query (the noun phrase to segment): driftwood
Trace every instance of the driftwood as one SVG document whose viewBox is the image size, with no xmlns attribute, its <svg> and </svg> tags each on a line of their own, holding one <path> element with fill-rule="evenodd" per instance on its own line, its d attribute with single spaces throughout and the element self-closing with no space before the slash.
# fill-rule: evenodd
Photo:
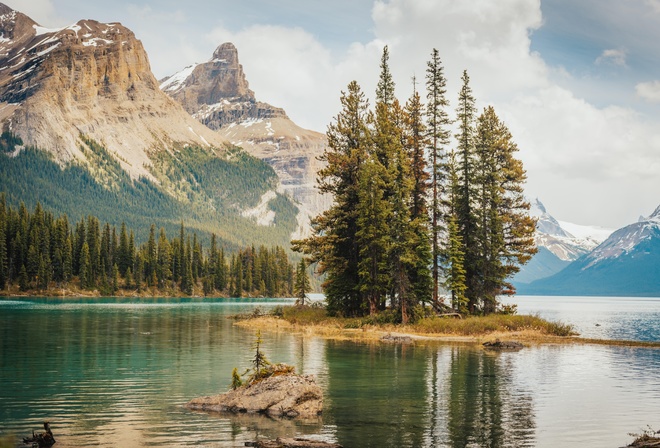
<svg viewBox="0 0 660 448">
<path fill-rule="evenodd" d="M 33 447 L 38 448 L 45 448 L 52 447 L 56 442 L 56 441 L 50 428 L 50 423 L 46 421 L 43 424 L 45 432 L 36 434 L 33 430 L 32 437 L 27 437 L 23 439 L 23 444 L 29 444 Z"/>
<path fill-rule="evenodd" d="M 275 440 L 262 440 L 254 442 L 246 442 L 244 446 L 259 448 L 344 448 L 340 444 L 318 441 L 300 438 L 278 438 Z"/>
</svg>

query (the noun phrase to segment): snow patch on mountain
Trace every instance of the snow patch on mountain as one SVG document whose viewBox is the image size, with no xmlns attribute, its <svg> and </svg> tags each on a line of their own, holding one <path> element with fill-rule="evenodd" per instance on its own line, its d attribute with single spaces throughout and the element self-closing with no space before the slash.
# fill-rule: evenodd
<svg viewBox="0 0 660 448">
<path fill-rule="evenodd" d="M 624 255 L 633 253 L 642 242 L 656 238 L 660 238 L 660 205 L 649 217 L 640 219 L 640 221 L 629 225 L 616 231 L 607 239 L 588 255 L 589 262 L 583 269 L 587 269 L 605 260 L 617 258 Z"/>
<path fill-rule="evenodd" d="M 615 230 L 597 226 L 581 225 L 559 220 L 558 222 L 560 226 L 576 238 L 584 240 L 590 240 L 599 244 L 606 240 Z"/>
<path fill-rule="evenodd" d="M 262 195 L 259 203 L 256 207 L 245 210 L 240 214 L 244 217 L 254 219 L 259 226 L 270 226 L 274 223 L 276 215 L 274 211 L 268 208 L 270 201 L 276 198 L 277 195 L 275 191 L 270 190 Z"/>
</svg>

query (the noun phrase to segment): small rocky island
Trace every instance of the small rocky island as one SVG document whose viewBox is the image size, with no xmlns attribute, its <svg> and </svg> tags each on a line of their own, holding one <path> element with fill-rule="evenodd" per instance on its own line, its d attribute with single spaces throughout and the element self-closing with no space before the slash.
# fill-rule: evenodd
<svg viewBox="0 0 660 448">
<path fill-rule="evenodd" d="M 186 407 L 195 410 L 238 413 L 263 414 L 272 417 L 299 418 L 313 418 L 318 416 L 322 413 L 323 401 L 323 393 L 311 375 L 296 375 L 294 367 L 284 364 L 271 364 L 261 349 L 262 341 L 260 331 L 257 331 L 256 338 L 254 345 L 255 353 L 251 361 L 253 366 L 244 375 L 250 374 L 245 382 L 235 367 L 232 373 L 232 383 L 231 390 L 222 394 L 196 398 L 187 403 Z"/>
<path fill-rule="evenodd" d="M 264 414 L 272 417 L 299 418 L 311 418 L 319 416 L 322 412 L 323 402 L 323 394 L 321 389 L 315 382 L 314 377 L 307 375 L 299 375 L 291 372 L 280 374 L 274 374 L 258 381 L 241 386 L 222 394 L 196 398 L 187 403 L 186 407 L 196 410 L 223 412 Z M 276 372 L 279 364 L 272 366 Z"/>
</svg>

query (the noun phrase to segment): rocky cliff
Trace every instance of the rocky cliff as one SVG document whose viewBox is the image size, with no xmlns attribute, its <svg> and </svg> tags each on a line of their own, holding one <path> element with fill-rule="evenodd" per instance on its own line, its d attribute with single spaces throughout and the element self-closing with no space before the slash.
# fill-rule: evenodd
<svg viewBox="0 0 660 448">
<path fill-rule="evenodd" d="M 279 190 L 300 202 L 299 227 L 296 236 L 303 234 L 309 229 L 309 217 L 317 215 L 329 206 L 330 197 L 320 195 L 316 188 L 316 174 L 321 167 L 318 157 L 322 154 L 327 144 L 324 134 L 300 128 L 291 120 L 282 109 L 257 101 L 238 60 L 238 53 L 233 43 L 224 43 L 217 48 L 209 61 L 187 67 L 180 72 L 161 81 L 161 89 L 179 102 L 185 109 L 202 123 L 215 130 L 223 139 L 243 148 L 253 155 L 267 162 L 274 168 L 280 180 Z"/>
<path fill-rule="evenodd" d="M 144 48 L 131 31 L 117 23 L 102 23 L 92 20 L 82 20 L 73 25 L 59 29 L 45 29 L 23 14 L 0 3 L 0 120 L 3 129 L 17 134 L 26 144 L 50 151 L 61 164 L 76 159 L 87 164 L 82 148 L 86 146 L 80 136 L 99 142 L 119 161 L 123 169 L 135 177 L 144 176 L 154 179 L 151 156 L 155 152 L 189 144 L 205 147 L 223 148 L 224 140 L 188 115 L 182 107 L 162 92 L 151 70 Z"/>
</svg>

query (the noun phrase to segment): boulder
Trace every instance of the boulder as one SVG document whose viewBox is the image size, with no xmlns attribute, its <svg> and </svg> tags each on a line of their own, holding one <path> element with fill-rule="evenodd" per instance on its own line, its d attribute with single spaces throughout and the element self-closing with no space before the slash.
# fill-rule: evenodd
<svg viewBox="0 0 660 448">
<path fill-rule="evenodd" d="M 293 418 L 297 417 L 306 418 L 316 417 L 322 413 L 323 393 L 312 376 L 306 375 L 287 374 L 269 377 L 250 385 L 231 390 L 223 394 L 196 398 L 187 403 L 188 409 L 222 412 L 263 414 L 274 417 L 284 417 Z"/>
</svg>

